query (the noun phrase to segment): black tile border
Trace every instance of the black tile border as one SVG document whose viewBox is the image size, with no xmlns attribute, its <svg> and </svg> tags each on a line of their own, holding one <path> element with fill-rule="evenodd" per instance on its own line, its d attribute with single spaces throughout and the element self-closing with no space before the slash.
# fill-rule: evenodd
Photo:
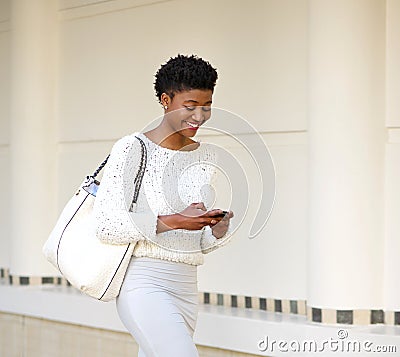
<svg viewBox="0 0 400 357">
<path fill-rule="evenodd" d="M 41 283 L 44 284 L 54 284 L 54 280 L 57 278 L 51 277 L 42 277 L 41 279 Z M 58 279 L 57 282 L 58 284 Z"/>
<path fill-rule="evenodd" d="M 238 307 L 237 300 L 237 296 L 235 295 L 231 295 L 231 307 Z"/>
<path fill-rule="evenodd" d="M 205 292 L 204 293 L 204 304 L 209 304 L 210 302 L 210 298 L 209 293 Z"/>
<path fill-rule="evenodd" d="M 394 312 L 394 325 L 400 325 L 400 311 L 398 312 Z"/>
<path fill-rule="evenodd" d="M 266 298 L 259 298 L 259 308 L 262 310 L 267 310 Z"/>
<path fill-rule="evenodd" d="M 290 300 L 290 313 L 297 314 L 298 314 L 298 302 L 295 300 Z"/>
<path fill-rule="evenodd" d="M 223 294 L 219 293 L 217 295 L 217 305 L 224 305 L 224 303 Z"/>
<path fill-rule="evenodd" d="M 245 296 L 245 308 L 252 308 L 252 300 L 250 296 Z"/>
<path fill-rule="evenodd" d="M 324 311 L 329 312 L 328 316 L 336 317 L 336 324 L 347 324 L 351 325 L 358 322 L 354 318 L 354 311 L 364 314 L 365 321 L 369 321 L 369 325 L 377 324 L 394 325 L 400 326 L 400 311 L 385 311 L 381 309 L 361 310 L 330 310 L 307 306 L 306 300 L 290 300 L 261 297 L 254 297 L 246 295 L 242 295 L 206 292 L 198 292 L 201 296 L 201 303 L 205 304 L 256 309 L 279 313 L 285 313 L 306 315 L 308 320 L 317 323 L 325 323 L 332 324 L 334 321 L 328 321 L 324 316 Z M 4 268 L 0 268 L 0 277 L 6 284 L 13 285 L 43 285 L 48 284 L 72 286 L 65 278 L 61 277 L 41 276 L 43 277 L 17 276 L 9 274 L 9 270 Z M 385 321 L 386 317 L 390 322 Z"/>
<path fill-rule="evenodd" d="M 65 285 L 70 285 L 66 279 L 62 277 L 55 277 L 39 276 L 41 277 L 33 276 L 19 276 L 10 274 L 8 269 L 0 268 L 0 279 L 5 283 L 9 285 L 42 285 L 46 284 Z"/>
<path fill-rule="evenodd" d="M 353 324 L 353 310 L 337 310 L 336 313 L 336 322 L 339 324 Z"/>
<path fill-rule="evenodd" d="M 370 322 L 371 324 L 384 323 L 384 311 L 382 310 L 371 310 L 371 317 Z"/>
<path fill-rule="evenodd" d="M 239 308 L 246 308 L 283 313 L 287 314 L 289 313 L 293 314 L 306 315 L 306 302 L 303 300 L 289 300 L 275 299 L 257 296 L 242 295 L 218 293 L 219 292 L 211 292 L 199 291 L 199 297 L 200 303 L 221 306 L 225 306 Z"/>
<path fill-rule="evenodd" d="M 311 318 L 313 322 L 317 322 L 321 323 L 322 321 L 322 310 L 318 308 L 311 308 L 312 316 Z"/>
<path fill-rule="evenodd" d="M 20 276 L 19 279 L 19 285 L 30 285 L 30 278 L 25 276 Z"/>
<path fill-rule="evenodd" d="M 274 301 L 274 311 L 277 312 L 282 312 L 282 300 L 276 299 Z"/>
<path fill-rule="evenodd" d="M 312 322 L 323 323 L 332 325 L 337 324 L 360 325 L 364 325 L 366 326 L 376 324 L 383 324 L 389 326 L 400 325 L 400 311 L 395 311 L 373 310 L 364 309 L 360 310 L 344 310 L 324 309 L 307 306 L 307 320 Z"/>
</svg>

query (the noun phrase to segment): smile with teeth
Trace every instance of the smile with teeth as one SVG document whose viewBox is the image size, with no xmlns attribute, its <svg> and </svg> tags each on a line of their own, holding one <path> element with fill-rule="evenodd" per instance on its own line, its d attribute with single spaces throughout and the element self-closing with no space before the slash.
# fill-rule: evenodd
<svg viewBox="0 0 400 357">
<path fill-rule="evenodd" d="M 199 126 L 199 125 L 194 124 L 187 121 L 184 122 L 186 123 L 190 126 L 196 128 L 200 127 Z"/>
</svg>

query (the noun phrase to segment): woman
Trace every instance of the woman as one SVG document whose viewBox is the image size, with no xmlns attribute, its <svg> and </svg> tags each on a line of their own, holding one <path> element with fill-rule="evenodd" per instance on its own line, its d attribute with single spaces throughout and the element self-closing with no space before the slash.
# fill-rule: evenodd
<svg viewBox="0 0 400 357">
<path fill-rule="evenodd" d="M 232 210 L 224 214 L 221 209 L 209 209 L 212 204 L 211 195 L 203 199 L 205 189 L 210 187 L 216 175 L 216 153 L 212 145 L 192 140 L 198 128 L 210 118 L 213 93 L 218 73 L 209 63 L 194 55 L 190 56 L 179 55 L 163 64 L 156 74 L 155 87 L 156 95 L 164 110 L 163 121 L 154 129 L 143 133 L 139 132 L 121 138 L 114 144 L 98 190 L 94 208 L 97 235 L 103 242 L 114 244 L 136 243 L 116 304 L 121 321 L 139 344 L 139 357 L 190 357 L 199 355 L 193 340 L 198 308 L 197 266 L 203 263 L 203 255 L 230 241 L 230 220 L 233 216 Z M 134 212 L 128 211 L 133 196 L 134 182 L 141 161 L 142 143 L 147 149 L 147 164 Z"/>
</svg>

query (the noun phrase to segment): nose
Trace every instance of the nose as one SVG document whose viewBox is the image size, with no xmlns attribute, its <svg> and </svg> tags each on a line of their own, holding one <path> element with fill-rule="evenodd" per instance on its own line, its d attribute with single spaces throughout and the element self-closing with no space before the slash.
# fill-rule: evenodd
<svg viewBox="0 0 400 357">
<path fill-rule="evenodd" d="M 197 124 L 201 124 L 202 121 L 203 123 L 205 116 L 204 118 L 204 114 L 201 109 L 201 106 L 197 107 L 192 115 L 192 119 L 196 121 Z"/>
</svg>

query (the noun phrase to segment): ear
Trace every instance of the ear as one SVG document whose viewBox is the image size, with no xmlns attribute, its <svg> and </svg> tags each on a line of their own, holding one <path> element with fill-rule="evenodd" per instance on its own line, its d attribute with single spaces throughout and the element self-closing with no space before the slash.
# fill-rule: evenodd
<svg viewBox="0 0 400 357">
<path fill-rule="evenodd" d="M 165 93 L 162 93 L 161 96 L 160 100 L 163 107 L 164 105 L 169 106 L 172 100 L 171 99 L 169 95 Z"/>
</svg>

